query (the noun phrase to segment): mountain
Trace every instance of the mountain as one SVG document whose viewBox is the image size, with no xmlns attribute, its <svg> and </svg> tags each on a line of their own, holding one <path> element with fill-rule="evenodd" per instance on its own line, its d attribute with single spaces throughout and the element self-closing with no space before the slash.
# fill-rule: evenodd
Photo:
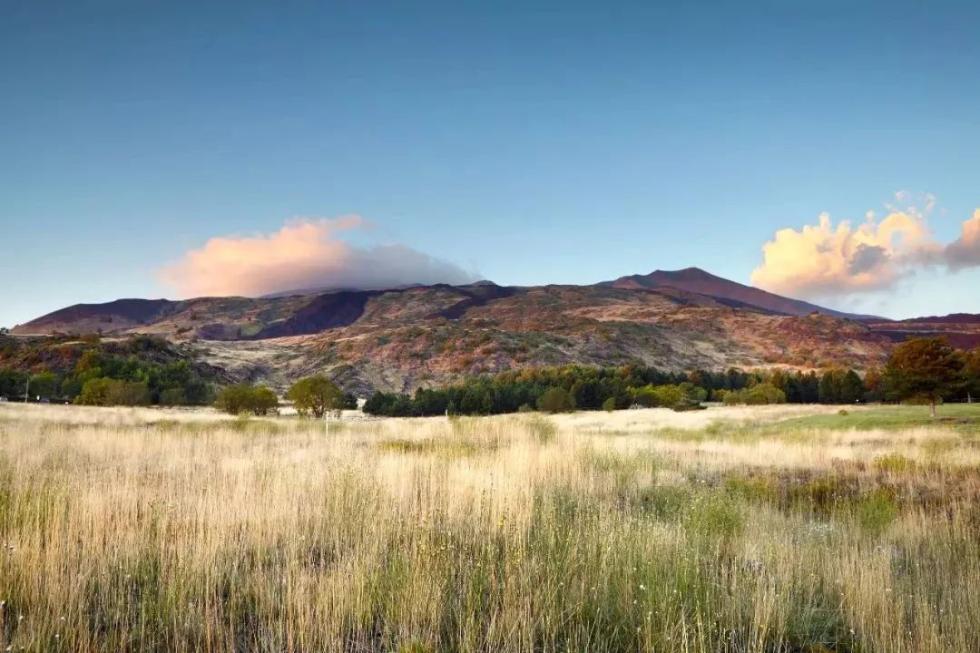
<svg viewBox="0 0 980 653">
<path fill-rule="evenodd" d="M 816 313 L 851 319 L 864 319 L 872 317 L 846 313 L 822 307 L 806 302 L 781 296 L 750 286 L 745 285 L 716 276 L 696 267 L 692 267 L 673 271 L 658 270 L 646 275 L 631 275 L 603 284 L 618 288 L 640 288 L 651 289 L 674 288 L 712 297 L 719 301 L 735 307 L 753 307 L 777 314 L 801 316 Z"/>
<path fill-rule="evenodd" d="M 347 388 L 364 394 L 372 389 L 408 391 L 470 375 L 520 367 L 575 363 L 601 365 L 637 363 L 673 370 L 782 366 L 805 368 L 844 365 L 862 369 L 881 364 L 896 340 L 923 332 L 980 334 L 980 324 L 963 315 L 946 324 L 941 317 L 927 322 L 899 322 L 842 313 L 732 282 L 696 268 L 631 276 L 593 285 L 501 286 L 485 281 L 461 286 L 439 285 L 380 290 L 347 290 L 253 298 L 234 297 L 200 298 L 180 301 L 127 299 L 103 304 L 83 304 L 65 308 L 14 328 L 13 333 L 21 337 L 100 333 L 108 339 L 138 334 L 160 335 L 231 378 L 260 380 L 281 388 L 302 375 L 325 372 Z"/>
</svg>

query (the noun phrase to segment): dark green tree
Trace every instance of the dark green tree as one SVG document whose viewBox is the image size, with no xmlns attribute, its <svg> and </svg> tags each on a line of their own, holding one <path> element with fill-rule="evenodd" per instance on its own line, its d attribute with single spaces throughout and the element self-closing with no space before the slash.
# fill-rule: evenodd
<svg viewBox="0 0 980 653">
<path fill-rule="evenodd" d="M 832 404 L 841 403 L 841 383 L 843 376 L 843 372 L 839 370 L 827 370 L 821 375 L 819 385 L 819 402 L 825 404 Z"/>
<path fill-rule="evenodd" d="M 571 412 L 575 410 L 575 404 L 574 397 L 565 389 L 558 387 L 553 387 L 546 390 L 539 398 L 537 402 L 537 407 L 539 411 L 551 413 Z"/>
<path fill-rule="evenodd" d="M 30 381 L 30 399 L 33 400 L 38 397 L 42 399 L 49 399 L 57 396 L 60 390 L 60 383 L 57 375 L 49 371 L 45 371 L 31 376 Z"/>
<path fill-rule="evenodd" d="M 854 370 L 848 370 L 841 379 L 839 389 L 839 399 L 841 403 L 856 403 L 862 401 L 866 391 L 861 378 Z"/>
<path fill-rule="evenodd" d="M 936 415 L 936 404 L 943 399 L 955 393 L 962 388 L 964 363 L 963 356 L 943 338 L 919 338 L 906 341 L 895 347 L 888 360 L 884 374 L 884 378 L 888 396 L 900 400 L 916 400 L 929 402 L 932 417 Z"/>
<path fill-rule="evenodd" d="M 972 402 L 980 399 L 980 347 L 976 347 L 964 355 L 964 366 L 963 370 L 967 400 Z"/>
</svg>

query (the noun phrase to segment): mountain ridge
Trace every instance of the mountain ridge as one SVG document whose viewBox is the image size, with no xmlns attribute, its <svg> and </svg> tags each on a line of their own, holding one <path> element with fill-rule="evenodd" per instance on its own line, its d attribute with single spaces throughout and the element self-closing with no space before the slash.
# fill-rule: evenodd
<svg viewBox="0 0 980 653">
<path fill-rule="evenodd" d="M 379 290 L 365 290 L 350 288 L 290 291 L 269 294 L 254 298 L 242 296 L 212 297 L 198 297 L 184 300 L 129 298 L 122 298 L 102 303 L 79 303 L 49 313 L 14 327 L 12 333 L 20 335 L 45 335 L 55 324 L 67 326 L 71 323 L 88 329 L 90 321 L 95 320 L 92 331 L 98 331 L 101 326 L 112 325 L 108 330 L 116 331 L 120 325 L 140 326 L 150 324 L 157 318 L 179 311 L 182 307 L 209 301 L 220 302 L 260 302 L 331 296 L 371 296 L 381 293 L 402 292 L 419 288 L 453 287 L 458 289 L 505 288 L 515 291 L 539 286 L 501 286 L 489 280 L 481 280 L 473 283 L 457 285 L 441 284 L 426 286 L 415 284 Z M 717 299 L 737 302 L 734 307 L 749 307 L 786 315 L 806 315 L 815 312 L 849 319 L 887 321 L 899 321 L 867 315 L 849 313 L 778 295 L 717 276 L 697 267 L 689 267 L 677 270 L 656 270 L 650 273 L 623 276 L 616 279 L 577 287 L 607 287 L 625 289 L 661 290 L 671 288 Z"/>
<path fill-rule="evenodd" d="M 219 297 L 172 300 L 123 299 L 101 304 L 79 304 L 58 310 L 14 328 L 13 335 L 97 334 L 111 338 L 145 333 L 194 347 L 203 362 L 222 369 L 231 378 L 266 382 L 280 389 L 304 374 L 326 373 L 354 392 L 375 389 L 403 391 L 450 382 L 466 376 L 517 368 L 565 364 L 614 365 L 636 363 L 671 370 L 778 367 L 809 369 L 838 365 L 863 369 L 880 366 L 896 341 L 915 335 L 949 333 L 960 347 L 980 343 L 980 322 L 961 315 L 949 323 L 937 318 L 902 322 L 835 311 L 733 282 L 696 268 L 623 277 L 590 285 L 502 286 L 486 282 L 461 285 L 410 286 L 387 290 L 337 290 L 316 294 L 267 297 Z"/>
</svg>

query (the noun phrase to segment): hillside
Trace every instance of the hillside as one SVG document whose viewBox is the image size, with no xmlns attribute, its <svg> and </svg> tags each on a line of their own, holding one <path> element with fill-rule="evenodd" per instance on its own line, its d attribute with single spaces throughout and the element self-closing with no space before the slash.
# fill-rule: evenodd
<svg viewBox="0 0 980 653">
<path fill-rule="evenodd" d="M 896 342 L 912 337 L 944 336 L 954 346 L 966 349 L 980 346 L 980 315 L 957 313 L 945 316 L 930 316 L 894 321 L 875 319 L 865 320 L 870 328 Z"/>
<path fill-rule="evenodd" d="M 694 268 L 672 272 L 661 271 L 588 286 L 503 287 L 487 282 L 463 286 L 433 285 L 382 291 L 351 290 L 257 298 L 201 298 L 182 301 L 125 299 L 104 304 L 71 306 L 14 328 L 13 334 L 39 336 L 98 333 L 108 337 L 150 333 L 187 346 L 203 361 L 238 379 L 262 380 L 281 388 L 300 375 L 321 371 L 330 374 L 349 389 L 363 392 L 374 389 L 405 391 L 474 374 L 520 367 L 576 363 L 609 365 L 635 362 L 670 370 L 773 366 L 814 367 L 841 365 L 863 368 L 880 364 L 894 341 L 918 332 L 980 334 L 980 324 L 965 316 L 952 321 L 902 322 L 848 315 L 738 284 Z"/>
</svg>

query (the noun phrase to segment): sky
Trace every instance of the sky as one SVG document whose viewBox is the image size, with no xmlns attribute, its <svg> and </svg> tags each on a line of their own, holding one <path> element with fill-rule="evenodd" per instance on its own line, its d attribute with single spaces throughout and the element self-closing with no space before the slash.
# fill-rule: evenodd
<svg viewBox="0 0 980 653">
<path fill-rule="evenodd" d="M 501 284 L 591 283 L 631 274 L 691 266 L 835 308 L 896 317 L 980 310 L 980 7 L 971 3 L 880 2 L 599 3 L 557 2 L 193 2 L 0 0 L 0 325 L 12 326 L 66 305 L 128 297 L 185 297 L 197 294 L 260 294 L 317 285 L 366 286 L 489 279 Z"/>
</svg>

